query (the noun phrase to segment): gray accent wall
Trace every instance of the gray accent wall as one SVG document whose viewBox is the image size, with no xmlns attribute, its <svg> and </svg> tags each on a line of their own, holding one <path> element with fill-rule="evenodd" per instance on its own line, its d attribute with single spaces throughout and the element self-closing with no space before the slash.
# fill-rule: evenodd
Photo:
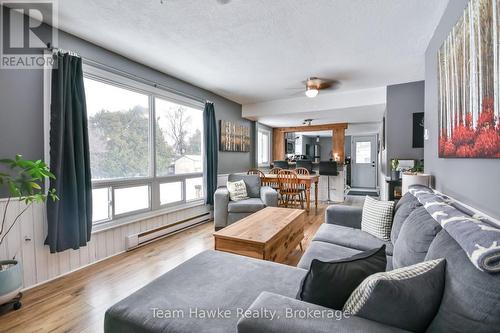
<svg viewBox="0 0 500 333">
<path fill-rule="evenodd" d="M 44 154 L 43 119 L 43 70 L 4 70 L 0 69 L 0 158 L 9 157 L 20 154 L 29 159 L 42 159 Z M 128 59 L 110 51 L 64 32 L 60 31 L 58 47 L 77 52 L 83 57 L 147 79 L 187 94 L 196 96 L 214 102 L 217 121 L 222 119 L 242 122 L 251 127 L 251 135 L 252 145 L 251 152 L 245 153 L 219 152 L 219 173 L 242 172 L 255 165 L 255 123 L 241 117 L 242 105 L 168 75 Z M 167 54 L 164 61 L 168 61 Z"/>
<path fill-rule="evenodd" d="M 352 137 L 349 135 L 350 136 L 345 136 L 344 146 L 345 152 L 345 157 L 349 157 L 352 158 L 352 154 L 351 151 L 352 146 L 351 141 Z"/>
<path fill-rule="evenodd" d="M 424 112 L 425 92 L 425 85 L 424 81 L 417 81 L 408 83 L 393 85 L 387 87 L 386 126 L 386 155 L 385 160 L 387 167 L 381 166 L 388 176 L 390 172 L 390 161 L 395 158 L 400 159 L 424 159 L 424 148 L 412 148 L 412 142 L 413 120 L 413 113 Z"/>
<path fill-rule="evenodd" d="M 326 161 L 330 160 L 331 156 L 332 146 L 332 138 L 330 137 L 321 137 L 320 140 L 320 151 L 321 161 Z"/>
<path fill-rule="evenodd" d="M 467 0 L 454 0 L 449 2 L 448 6 L 430 42 L 425 55 L 425 79 L 426 83 L 425 94 L 425 125 L 430 137 L 424 142 L 425 150 L 425 171 L 433 175 L 436 189 L 495 218 L 500 218 L 499 192 L 500 180 L 500 159 L 468 159 L 438 158 L 438 112 L 437 57 L 438 50 L 447 36 L 462 14 L 468 2 Z"/>
</svg>

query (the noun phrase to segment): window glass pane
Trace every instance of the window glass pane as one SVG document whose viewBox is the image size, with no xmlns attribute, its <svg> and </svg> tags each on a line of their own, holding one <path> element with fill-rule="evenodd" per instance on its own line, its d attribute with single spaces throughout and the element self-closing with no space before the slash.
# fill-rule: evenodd
<svg viewBox="0 0 500 333">
<path fill-rule="evenodd" d="M 262 140 L 262 153 L 263 151 L 262 163 L 269 163 L 269 136 L 268 134 L 264 134 Z"/>
<path fill-rule="evenodd" d="M 203 185 L 203 179 L 204 178 L 200 177 L 198 178 L 194 178 L 186 179 L 186 201 L 187 201 L 204 198 Z"/>
<path fill-rule="evenodd" d="M 258 134 L 257 140 L 258 152 L 258 163 L 261 164 L 268 164 L 269 162 L 269 134 L 266 132 L 259 131 Z"/>
<path fill-rule="evenodd" d="M 125 213 L 149 208 L 149 188 L 148 184 L 143 186 L 139 186 L 124 188 L 118 188 L 114 190 L 114 201 L 115 215 L 119 215 Z"/>
<path fill-rule="evenodd" d="M 182 182 L 174 182 L 170 183 L 166 183 L 160 184 L 160 204 L 163 205 L 176 202 L 182 201 Z"/>
<path fill-rule="evenodd" d="M 149 96 L 88 78 L 84 78 L 86 97 L 92 179 L 96 180 L 141 177 L 149 176 Z"/>
<path fill-rule="evenodd" d="M 159 176 L 165 176 L 178 174 L 201 173 L 203 165 L 202 152 L 203 114 L 201 110 L 189 107 L 165 100 L 159 98 L 155 98 L 156 122 L 156 174 Z"/>
<path fill-rule="evenodd" d="M 365 142 L 356 142 L 356 163 L 363 163 L 361 164 L 367 163 L 371 163 L 371 143 L 372 142 L 369 141 Z"/>
<path fill-rule="evenodd" d="M 92 221 L 94 222 L 106 220 L 110 219 L 109 212 L 110 212 L 109 207 L 109 188 L 101 188 L 97 189 L 92 189 Z"/>
</svg>

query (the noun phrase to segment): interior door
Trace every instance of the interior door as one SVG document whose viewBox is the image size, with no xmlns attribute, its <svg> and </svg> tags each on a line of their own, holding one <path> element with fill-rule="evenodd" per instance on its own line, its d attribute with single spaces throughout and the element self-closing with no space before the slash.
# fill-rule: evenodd
<svg viewBox="0 0 500 333">
<path fill-rule="evenodd" d="M 372 189 L 376 188 L 377 166 L 377 139 L 376 134 L 372 136 L 352 136 L 352 150 L 351 152 L 352 156 L 351 166 L 352 170 L 351 186 L 359 188 L 368 188 Z"/>
</svg>

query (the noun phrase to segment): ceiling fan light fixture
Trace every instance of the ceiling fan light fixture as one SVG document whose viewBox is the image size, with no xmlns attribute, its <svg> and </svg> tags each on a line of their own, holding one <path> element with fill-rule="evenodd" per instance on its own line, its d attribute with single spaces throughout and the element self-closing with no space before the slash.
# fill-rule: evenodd
<svg viewBox="0 0 500 333">
<path fill-rule="evenodd" d="M 319 92 L 319 90 L 315 88 L 307 87 L 305 93 L 306 96 L 310 98 L 313 98 L 317 96 Z"/>
</svg>

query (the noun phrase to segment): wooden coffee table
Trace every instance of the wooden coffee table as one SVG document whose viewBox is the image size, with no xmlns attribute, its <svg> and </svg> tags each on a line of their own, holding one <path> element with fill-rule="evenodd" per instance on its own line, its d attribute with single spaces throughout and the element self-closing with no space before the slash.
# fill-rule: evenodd
<svg viewBox="0 0 500 333">
<path fill-rule="evenodd" d="M 259 211 L 230 225 L 223 229 L 214 233 L 215 241 L 215 250 L 223 251 L 260 259 L 283 263 L 288 255 L 299 245 L 304 237 L 304 210 L 272 207 L 267 207 Z"/>
</svg>

